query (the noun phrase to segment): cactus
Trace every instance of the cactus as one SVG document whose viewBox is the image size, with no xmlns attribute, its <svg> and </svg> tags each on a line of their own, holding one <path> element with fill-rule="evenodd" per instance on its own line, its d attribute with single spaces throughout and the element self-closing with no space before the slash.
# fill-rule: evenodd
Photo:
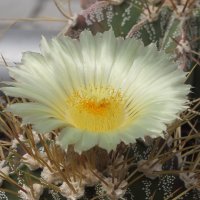
<svg viewBox="0 0 200 200">
<path fill-rule="evenodd" d="M 187 137 L 181 137 L 181 127 L 200 113 L 195 111 L 197 105 L 180 114 L 179 118 L 169 125 L 164 137 L 153 138 L 147 137 L 137 139 L 136 143 L 126 145 L 122 142 L 118 144 L 117 149 L 109 152 L 97 145 L 90 149 L 79 154 L 74 151 L 74 145 L 69 145 L 68 150 L 64 151 L 56 142 L 60 128 L 44 135 L 36 134 L 32 129 L 32 125 L 23 125 L 20 118 L 16 117 L 11 112 L 1 112 L 1 133 L 6 134 L 12 142 L 0 142 L 0 155 L 2 161 L 0 165 L 0 199 L 29 199 L 33 200 L 54 199 L 80 199 L 84 200 L 88 199 L 125 199 L 150 200 L 171 199 L 196 200 L 200 199 L 199 184 L 199 173 L 198 166 L 200 154 L 198 150 L 199 146 L 197 142 L 199 134 L 194 132 L 196 126 L 191 124 L 192 128 Z M 121 36 L 125 38 L 132 37 L 142 40 L 145 46 L 156 42 L 158 50 L 165 50 L 169 55 L 169 59 L 179 63 L 179 68 L 184 71 L 191 71 L 198 61 L 199 43 L 198 37 L 199 33 L 199 18 L 198 1 L 186 1 L 179 5 L 177 1 L 152 1 L 114 0 L 108 1 L 82 0 L 82 6 L 85 10 L 79 15 L 69 16 L 69 25 L 61 32 L 73 38 L 79 38 L 79 33 L 88 28 L 94 34 L 108 30 L 112 26 L 116 37 Z M 196 73 L 189 76 L 191 83 L 198 88 L 194 95 L 197 99 L 199 82 L 195 77 Z M 186 142 L 195 138 L 195 145 L 185 147 Z M 14 102 L 23 102 L 27 100 L 15 98 L 10 104 Z M 54 1 L 61 11 L 60 1 Z M 194 102 L 185 103 L 192 107 Z M 6 157 L 3 149 L 10 154 Z M 1 105 L 1 109 L 5 110 L 5 105 Z M 186 159 L 191 155 L 192 159 Z"/>
</svg>

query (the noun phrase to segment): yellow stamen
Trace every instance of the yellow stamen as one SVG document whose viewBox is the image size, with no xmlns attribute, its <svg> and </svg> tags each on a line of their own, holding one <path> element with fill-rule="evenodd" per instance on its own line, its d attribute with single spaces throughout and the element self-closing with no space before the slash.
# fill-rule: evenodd
<svg viewBox="0 0 200 200">
<path fill-rule="evenodd" d="M 122 100 L 121 92 L 115 92 L 115 90 L 109 86 L 105 87 L 100 86 L 92 87 L 90 84 L 90 88 L 86 88 L 80 87 L 80 91 L 74 89 L 73 95 L 69 96 L 69 99 L 65 102 L 67 102 L 67 108 L 69 111 L 72 119 L 74 123 L 78 128 L 93 131 L 103 132 L 105 131 L 112 130 L 118 127 L 122 119 L 123 109 L 123 105 L 125 100 Z"/>
</svg>

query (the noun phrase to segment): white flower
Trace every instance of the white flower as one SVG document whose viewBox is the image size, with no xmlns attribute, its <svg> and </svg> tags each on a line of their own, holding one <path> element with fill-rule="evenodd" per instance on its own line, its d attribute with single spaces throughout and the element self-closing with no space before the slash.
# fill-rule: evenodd
<svg viewBox="0 0 200 200">
<path fill-rule="evenodd" d="M 162 131 L 166 131 L 167 124 L 171 123 L 184 108 L 182 105 L 186 101 L 184 97 L 188 94 L 190 87 L 181 83 L 185 80 L 186 73 L 178 69 L 176 64 L 168 61 L 167 56 L 162 52 L 158 52 L 155 44 L 151 44 L 145 48 L 141 41 L 133 38 L 115 38 L 113 30 L 110 30 L 93 36 L 90 31 L 85 30 L 80 35 L 80 41 L 74 40 L 67 36 L 63 36 L 61 39 L 53 38 L 50 44 L 43 38 L 40 46 L 42 55 L 38 53 L 28 52 L 24 53 L 22 59 L 22 64 L 17 64 L 17 67 L 8 67 L 10 75 L 17 82 L 7 82 L 7 84 L 15 86 L 1 88 L 7 95 L 32 99 L 34 102 L 14 104 L 5 109 L 22 117 L 24 124 L 34 124 L 33 127 L 37 132 L 43 134 L 58 128 L 63 128 L 56 142 L 66 151 L 69 144 L 75 144 L 74 151 L 81 152 L 89 149 L 97 144 L 101 147 L 108 150 L 114 149 L 122 140 L 125 144 L 134 143 L 136 138 L 143 138 L 148 135 L 153 138 L 163 135 Z"/>
</svg>

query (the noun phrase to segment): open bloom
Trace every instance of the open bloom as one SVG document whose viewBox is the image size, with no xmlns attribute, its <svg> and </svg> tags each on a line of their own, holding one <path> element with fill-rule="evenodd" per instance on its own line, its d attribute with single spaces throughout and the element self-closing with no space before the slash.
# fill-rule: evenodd
<svg viewBox="0 0 200 200">
<path fill-rule="evenodd" d="M 188 94 L 190 87 L 181 83 L 185 80 L 186 74 L 177 68 L 177 64 L 168 61 L 167 56 L 162 52 L 158 52 L 154 43 L 144 48 L 143 42 L 130 38 L 125 40 L 121 37 L 115 38 L 113 31 L 111 30 L 93 36 L 90 31 L 85 30 L 80 35 L 80 41 L 74 40 L 64 35 L 61 40 L 53 38 L 50 44 L 43 38 L 40 46 L 42 54 L 29 52 L 24 53 L 22 59 L 22 63 L 8 68 L 10 75 L 17 82 L 10 82 L 6 83 L 16 87 L 5 87 L 1 89 L 9 96 L 29 98 L 34 102 L 24 103 L 17 103 L 10 106 L 5 110 L 15 113 L 23 118 L 23 124 L 32 124 L 37 133 L 45 133 L 58 128 L 62 129 L 56 143 L 60 144 L 62 148 L 67 150 L 68 144 L 75 144 L 75 151 L 80 152 L 89 149 L 97 144 L 101 147 L 108 150 L 115 149 L 117 145 L 122 141 L 127 144 L 134 142 L 136 138 L 143 138 L 148 135 L 153 138 L 163 135 L 163 131 L 166 131 L 167 124 L 171 123 L 184 108 L 182 104 L 186 101 L 184 97 Z"/>
</svg>

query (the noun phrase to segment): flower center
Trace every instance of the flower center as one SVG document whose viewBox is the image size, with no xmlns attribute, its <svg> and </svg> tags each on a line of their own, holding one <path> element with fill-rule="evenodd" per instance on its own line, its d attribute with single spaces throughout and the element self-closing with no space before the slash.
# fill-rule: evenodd
<svg viewBox="0 0 200 200">
<path fill-rule="evenodd" d="M 74 123 L 78 128 L 92 131 L 96 131 L 101 132 L 116 129 L 120 122 L 121 122 L 123 110 L 123 101 L 120 92 L 115 92 L 110 86 L 106 87 L 98 86 L 95 88 L 90 86 L 89 89 L 84 88 L 80 87 L 80 90 L 74 90 L 73 95 L 69 96 L 69 99 L 65 102 L 67 102 L 67 108 L 69 111 L 72 119 Z"/>
</svg>

